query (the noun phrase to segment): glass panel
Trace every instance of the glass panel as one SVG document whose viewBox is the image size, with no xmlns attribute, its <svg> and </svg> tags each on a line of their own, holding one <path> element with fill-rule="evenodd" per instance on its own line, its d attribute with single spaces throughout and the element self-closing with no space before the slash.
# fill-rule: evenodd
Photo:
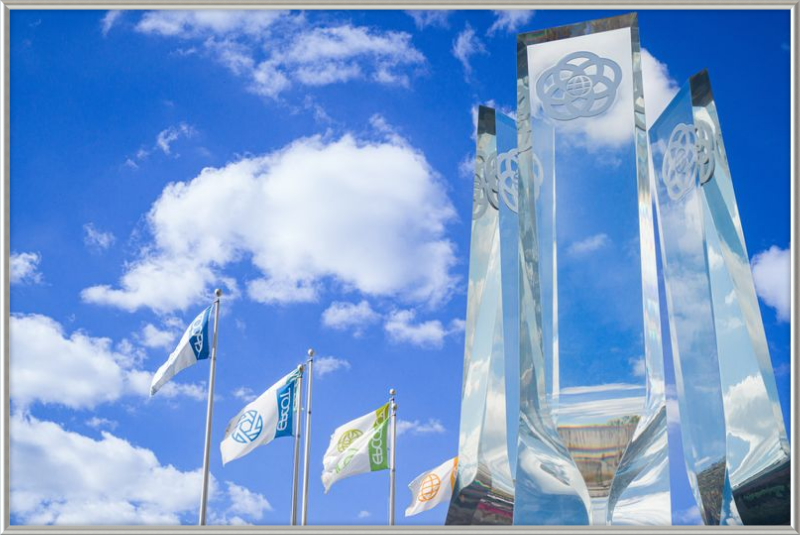
<svg viewBox="0 0 800 535">
<path fill-rule="evenodd" d="M 520 361 L 543 367 L 536 371 L 539 421 L 526 412 L 523 392 L 514 523 L 527 524 L 551 523 L 556 517 L 540 505 L 545 483 L 537 473 L 526 474 L 522 461 L 526 448 L 537 448 L 522 437 L 550 437 L 555 450 L 568 446 L 583 480 L 572 487 L 572 496 L 591 495 L 592 524 L 618 523 L 613 510 L 619 509 L 619 523 L 637 523 L 648 517 L 650 523 L 670 523 L 669 478 L 646 490 L 649 501 L 639 492 L 654 474 L 663 474 L 667 464 L 665 402 L 656 266 L 637 19 L 631 14 L 518 35 L 518 98 L 521 193 L 525 183 L 532 189 L 536 208 L 519 214 L 522 229 L 533 215 L 539 256 L 525 265 L 538 273 L 541 314 L 527 348 L 523 326 Z M 587 523 L 586 511 L 564 523 Z M 636 500 L 640 514 L 622 513 Z M 633 438 L 639 441 L 628 457 L 623 454 Z M 615 473 L 624 465 L 626 476 L 615 483 Z M 525 315 L 526 295 L 523 287 L 521 315 Z M 537 356 L 534 342 L 541 343 L 542 357 Z"/>
<path fill-rule="evenodd" d="M 504 271 L 510 262 L 516 264 L 517 239 L 507 233 L 511 221 L 516 226 L 516 213 L 508 209 L 511 191 L 498 187 L 498 162 L 507 170 L 507 152 L 498 159 L 496 114 L 493 109 L 481 106 L 479 110 L 468 292 L 463 382 L 457 479 L 445 524 L 511 524 L 514 490 L 509 462 L 506 429 L 505 363 L 508 346 L 504 324 L 504 314 L 510 306 L 512 315 L 515 308 L 517 276 L 516 269 L 509 275 Z M 513 303 L 503 303 L 507 284 L 512 284 Z"/>
<path fill-rule="evenodd" d="M 769 354 L 722 137 L 708 74 L 704 71 L 691 78 L 651 131 L 655 167 L 659 174 L 658 202 L 661 210 L 666 274 L 674 299 L 669 300 L 671 330 L 680 347 L 675 353 L 676 368 L 682 367 L 683 394 L 679 387 L 679 404 L 684 435 L 684 448 L 693 461 L 688 467 L 698 482 L 704 481 L 714 486 L 704 492 L 705 523 L 762 525 L 790 523 L 790 480 L 789 449 Z M 702 458 L 692 454 L 713 444 L 716 462 L 708 467 L 700 466 Z M 701 377 L 690 371 L 699 361 L 704 364 Z M 709 419 L 716 419 L 711 428 L 705 427 Z M 711 406 L 699 404 L 713 398 Z"/>
</svg>

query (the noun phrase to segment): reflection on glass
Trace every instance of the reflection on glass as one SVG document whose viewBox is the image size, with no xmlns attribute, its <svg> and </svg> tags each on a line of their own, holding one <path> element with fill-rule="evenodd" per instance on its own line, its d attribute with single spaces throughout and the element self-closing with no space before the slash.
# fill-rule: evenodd
<svg viewBox="0 0 800 535">
<path fill-rule="evenodd" d="M 498 153 L 498 142 L 509 137 L 499 133 L 511 120 L 500 116 L 492 109 L 481 105 L 479 109 L 468 293 L 468 306 L 465 333 L 465 351 L 457 478 L 446 521 L 450 525 L 479 524 L 512 524 L 514 489 L 508 451 L 506 408 L 506 360 L 514 362 L 519 347 L 508 342 L 514 335 L 516 318 L 518 277 L 516 256 L 518 250 L 516 192 L 514 148 Z M 506 299 L 509 292 L 515 299 Z"/>
<path fill-rule="evenodd" d="M 523 273 L 521 293 L 521 414 L 514 520 L 518 524 L 577 523 L 669 523 L 670 514 L 666 427 L 659 307 L 637 16 L 632 14 L 518 35 L 518 116 L 520 156 L 520 221 L 523 251 Z M 544 502 L 548 482 L 522 462 L 525 457 L 562 459 L 561 481 L 570 480 L 570 494 L 560 489 L 558 506 Z M 590 419 L 575 417 L 584 406 L 598 408 Z M 529 385 L 525 381 L 526 365 L 533 370 Z M 567 515 L 564 495 L 573 498 Z M 532 206 L 525 206 L 525 189 Z"/>
<path fill-rule="evenodd" d="M 661 234 L 684 447 L 690 478 L 706 524 L 788 524 L 790 512 L 789 448 L 769 354 L 715 106 L 707 73 L 703 71 L 690 79 L 650 131 L 656 173 Z"/>
</svg>

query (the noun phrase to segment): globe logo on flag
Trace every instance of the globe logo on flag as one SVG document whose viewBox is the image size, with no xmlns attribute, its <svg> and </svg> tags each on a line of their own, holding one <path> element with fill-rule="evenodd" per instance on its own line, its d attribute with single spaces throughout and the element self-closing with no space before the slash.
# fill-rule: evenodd
<svg viewBox="0 0 800 535">
<path fill-rule="evenodd" d="M 260 434 L 263 428 L 263 420 L 259 413 L 255 410 L 249 410 L 242 415 L 237 423 L 236 428 L 231 437 L 239 443 L 246 444 L 255 440 Z"/>
<path fill-rule="evenodd" d="M 363 435 L 363 432 L 357 429 L 352 429 L 343 433 L 339 440 L 337 444 L 337 448 L 339 452 L 343 452 L 356 440 Z"/>
<path fill-rule="evenodd" d="M 425 502 L 435 498 L 439 491 L 441 486 L 441 480 L 438 475 L 434 473 L 430 473 L 425 477 L 421 483 L 418 495 L 418 501 Z"/>
<path fill-rule="evenodd" d="M 566 121 L 582 117 L 591 117 L 599 115 L 609 109 L 614 102 L 621 79 L 621 69 L 616 62 L 587 51 L 580 51 L 569 54 L 561 59 L 556 65 L 544 71 L 536 82 L 536 91 L 547 115 L 556 120 Z"/>
</svg>

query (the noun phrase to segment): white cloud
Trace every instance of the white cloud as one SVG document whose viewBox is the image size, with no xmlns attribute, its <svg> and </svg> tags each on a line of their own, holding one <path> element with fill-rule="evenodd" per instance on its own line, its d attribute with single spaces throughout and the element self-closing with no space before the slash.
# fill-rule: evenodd
<svg viewBox="0 0 800 535">
<path fill-rule="evenodd" d="M 10 338 L 11 399 L 22 408 L 34 402 L 63 405 L 73 409 L 92 408 L 99 404 L 114 401 L 127 394 L 148 397 L 152 374 L 133 368 L 139 358 L 128 344 L 118 344 L 116 350 L 112 346 L 112 341 L 107 338 L 96 338 L 79 331 L 66 336 L 61 325 L 49 317 L 35 314 L 27 315 L 14 314 L 10 318 L 9 330 Z M 164 398 L 183 396 L 204 400 L 204 388 L 197 385 L 184 385 L 172 382 L 158 395 Z"/>
<path fill-rule="evenodd" d="M 778 320 L 788 322 L 790 318 L 791 302 L 790 282 L 791 278 L 791 257 L 789 249 L 782 249 L 776 246 L 771 246 L 768 250 L 757 253 L 752 260 L 752 268 L 754 283 L 758 295 L 765 304 L 776 310 Z"/>
<path fill-rule="evenodd" d="M 357 518 L 362 519 L 367 518 L 371 516 L 371 514 L 369 511 L 363 510 L 358 513 Z"/>
<path fill-rule="evenodd" d="M 322 377 L 338 370 L 349 370 L 351 367 L 350 363 L 345 359 L 341 359 L 331 356 L 315 358 L 313 368 L 315 376 Z"/>
<path fill-rule="evenodd" d="M 140 342 L 145 346 L 151 348 L 159 348 L 171 351 L 174 347 L 177 337 L 181 333 L 172 329 L 160 329 L 152 324 L 148 323 L 143 328 L 139 336 Z"/>
<path fill-rule="evenodd" d="M 42 274 L 37 270 L 41 261 L 41 256 L 39 253 L 27 252 L 21 253 L 12 253 L 10 257 L 10 284 L 40 284 L 43 279 Z"/>
<path fill-rule="evenodd" d="M 123 13 L 123 10 L 108 10 L 104 16 L 101 20 L 101 31 L 104 37 L 108 35 L 109 31 L 116 25 L 120 18 Z"/>
<path fill-rule="evenodd" d="M 114 243 L 116 238 L 112 232 L 103 232 L 99 230 L 91 222 L 83 225 L 84 235 L 84 244 L 91 249 L 98 251 L 107 250 Z"/>
<path fill-rule="evenodd" d="M 67 430 L 56 423 L 38 420 L 30 416 L 16 414 L 11 417 L 11 462 L 10 478 L 11 514 L 19 523 L 36 525 L 55 524 L 67 525 L 116 524 L 178 524 L 184 519 L 194 519 L 199 501 L 202 476 L 201 469 L 182 471 L 171 465 L 163 465 L 151 450 L 135 446 L 123 439 L 106 432 L 101 432 L 102 438 L 98 440 Z M 212 475 L 210 479 L 210 509 L 212 513 L 225 497 L 231 502 L 228 510 L 259 520 L 270 507 L 265 497 L 228 482 L 228 493 L 219 492 L 217 480 Z"/>
<path fill-rule="evenodd" d="M 436 27 L 445 28 L 449 27 L 449 18 L 452 13 L 452 10 L 407 10 L 405 13 L 412 17 L 417 28 L 420 30 L 430 27 Z"/>
<path fill-rule="evenodd" d="M 233 395 L 235 398 L 248 403 L 256 399 L 258 397 L 251 388 L 247 387 L 239 387 L 233 391 Z"/>
<path fill-rule="evenodd" d="M 418 420 L 411 421 L 399 419 L 397 422 L 397 436 L 407 433 L 415 435 L 436 434 L 443 434 L 446 430 L 439 420 L 431 418 L 430 417 L 426 423 L 422 423 Z"/>
<path fill-rule="evenodd" d="M 274 510 L 266 498 L 260 494 L 251 491 L 244 487 L 235 484 L 231 482 L 226 482 L 231 503 L 228 509 L 228 514 L 248 516 L 254 520 L 261 520 L 265 512 Z"/>
<path fill-rule="evenodd" d="M 356 336 L 360 336 L 363 332 L 364 328 L 380 319 L 380 314 L 374 311 L 366 300 L 363 300 L 358 304 L 346 302 L 334 302 L 322 313 L 322 323 L 326 326 L 338 330 L 342 330 L 353 329 Z"/>
<path fill-rule="evenodd" d="M 166 129 L 158 133 L 156 140 L 156 147 L 160 149 L 165 155 L 171 155 L 171 144 L 183 137 L 187 138 L 191 137 L 196 133 L 193 127 L 185 123 L 181 123 L 175 126 L 171 126 Z"/>
<path fill-rule="evenodd" d="M 569 245 L 567 249 L 567 253 L 574 255 L 583 255 L 597 251 L 607 246 L 611 243 L 607 234 L 603 233 L 599 233 Z"/>
<path fill-rule="evenodd" d="M 111 429 L 113 431 L 118 425 L 119 422 L 95 416 L 84 422 L 89 426 L 96 429 L 103 427 Z"/>
<path fill-rule="evenodd" d="M 267 10 L 193 10 L 189 11 L 179 10 L 158 10 L 146 12 L 137 25 L 137 31 L 147 34 L 155 34 L 163 36 L 174 36 L 186 39 L 194 37 L 206 37 L 210 35 L 223 36 L 240 33 L 255 36 L 259 35 L 269 30 L 278 19 L 286 15 L 287 11 Z"/>
<path fill-rule="evenodd" d="M 696 505 L 686 509 L 680 510 L 676 510 L 673 516 L 675 525 L 699 525 L 703 524 L 698 507 Z"/>
<path fill-rule="evenodd" d="M 493 12 L 496 18 L 488 30 L 487 34 L 491 35 L 498 31 L 505 31 L 511 33 L 518 32 L 522 26 L 529 23 L 535 14 L 534 10 L 497 10 Z"/>
<path fill-rule="evenodd" d="M 393 342 L 407 342 L 422 347 L 441 347 L 445 336 L 462 331 L 465 324 L 459 320 L 453 320 L 450 328 L 446 328 L 440 320 L 431 320 L 419 323 L 414 323 L 416 312 L 412 310 L 397 310 L 389 314 L 384 325 L 384 329 Z"/>
<path fill-rule="evenodd" d="M 235 11 L 164 11 L 147 12 L 136 27 L 138 31 L 149 34 L 199 40 L 204 51 L 236 75 L 246 79 L 248 91 L 275 99 L 295 83 L 308 86 L 319 86 L 359 79 L 383 84 L 407 86 L 409 82 L 409 70 L 425 64 L 425 58 L 411 43 L 411 36 L 406 32 L 382 31 L 366 27 L 347 24 L 313 27 L 306 23 L 305 16 L 278 11 L 239 12 Z"/>
<path fill-rule="evenodd" d="M 248 294 L 254 300 L 267 303 L 310 302 L 324 289 L 324 280 L 367 295 L 397 297 L 404 301 L 434 304 L 448 298 L 456 281 L 450 270 L 455 262 L 454 244 L 445 237 L 445 225 L 455 218 L 455 211 L 438 176 L 421 153 L 404 143 L 359 141 L 348 134 L 332 142 L 317 136 L 301 139 L 269 155 L 245 158 L 221 168 L 207 168 L 191 181 L 168 184 L 146 217 L 156 241 L 145 249 L 140 259 L 128 266 L 117 289 L 104 284 L 82 290 L 82 300 L 132 311 L 146 306 L 160 313 L 186 308 L 210 294 L 210 284 L 222 282 L 235 289 L 237 282 L 224 278 L 220 271 L 228 264 L 248 257 L 260 275 L 248 282 Z"/>
<path fill-rule="evenodd" d="M 643 48 L 641 52 L 643 87 L 645 96 L 647 125 L 648 129 L 655 122 L 666 107 L 679 90 L 679 85 L 670 75 L 666 64 L 661 62 L 651 54 L 648 50 Z"/>
<path fill-rule="evenodd" d="M 467 23 L 464 29 L 459 34 L 453 43 L 452 53 L 460 61 L 464 69 L 465 78 L 469 79 L 472 72 L 472 68 L 470 62 L 470 58 L 477 54 L 486 54 L 487 52 L 484 45 L 477 36 L 473 28 Z"/>
<path fill-rule="evenodd" d="M 639 356 L 641 357 L 630 358 L 629 363 L 631 366 L 631 373 L 636 377 L 644 377 L 646 373 L 646 369 L 645 360 L 643 356 Z"/>
</svg>

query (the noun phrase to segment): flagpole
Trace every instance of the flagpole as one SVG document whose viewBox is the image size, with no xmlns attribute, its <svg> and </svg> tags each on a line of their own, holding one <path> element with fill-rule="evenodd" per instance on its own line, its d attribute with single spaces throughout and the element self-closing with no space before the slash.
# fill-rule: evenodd
<svg viewBox="0 0 800 535">
<path fill-rule="evenodd" d="M 203 471 L 203 482 L 200 507 L 199 520 L 199 525 L 205 525 L 206 521 L 206 514 L 208 491 L 209 469 L 211 438 L 211 430 L 213 407 L 213 395 L 215 380 L 215 372 L 216 356 L 218 333 L 218 327 L 220 300 L 222 293 L 222 289 L 216 289 L 215 294 L 216 298 L 214 302 L 215 307 L 214 328 L 214 333 L 210 359 L 210 366 L 207 411 Z"/>
<path fill-rule="evenodd" d="M 395 465 L 396 459 L 395 455 L 396 437 L 396 419 L 397 405 L 395 402 L 396 389 L 390 389 L 390 404 L 391 416 L 390 441 L 391 445 L 390 462 L 389 471 L 390 469 L 390 482 L 389 505 L 389 525 L 395 525 Z"/>
<path fill-rule="evenodd" d="M 297 381 L 297 386 L 298 390 L 296 399 L 300 402 L 296 406 L 295 427 L 294 455 L 293 462 L 293 478 L 292 491 L 291 514 L 291 525 L 297 525 L 297 508 L 299 469 L 300 441 L 301 437 L 301 432 L 300 428 L 302 407 L 302 380 L 304 367 L 301 363 L 299 370 L 300 375 Z"/>
<path fill-rule="evenodd" d="M 301 517 L 301 525 L 307 525 L 308 499 L 309 463 L 310 441 L 311 412 L 313 368 L 313 362 L 314 350 L 309 348 L 308 353 L 307 367 L 308 381 L 306 405 L 305 436 L 303 480 L 303 488 L 302 492 L 303 498 Z"/>
</svg>

